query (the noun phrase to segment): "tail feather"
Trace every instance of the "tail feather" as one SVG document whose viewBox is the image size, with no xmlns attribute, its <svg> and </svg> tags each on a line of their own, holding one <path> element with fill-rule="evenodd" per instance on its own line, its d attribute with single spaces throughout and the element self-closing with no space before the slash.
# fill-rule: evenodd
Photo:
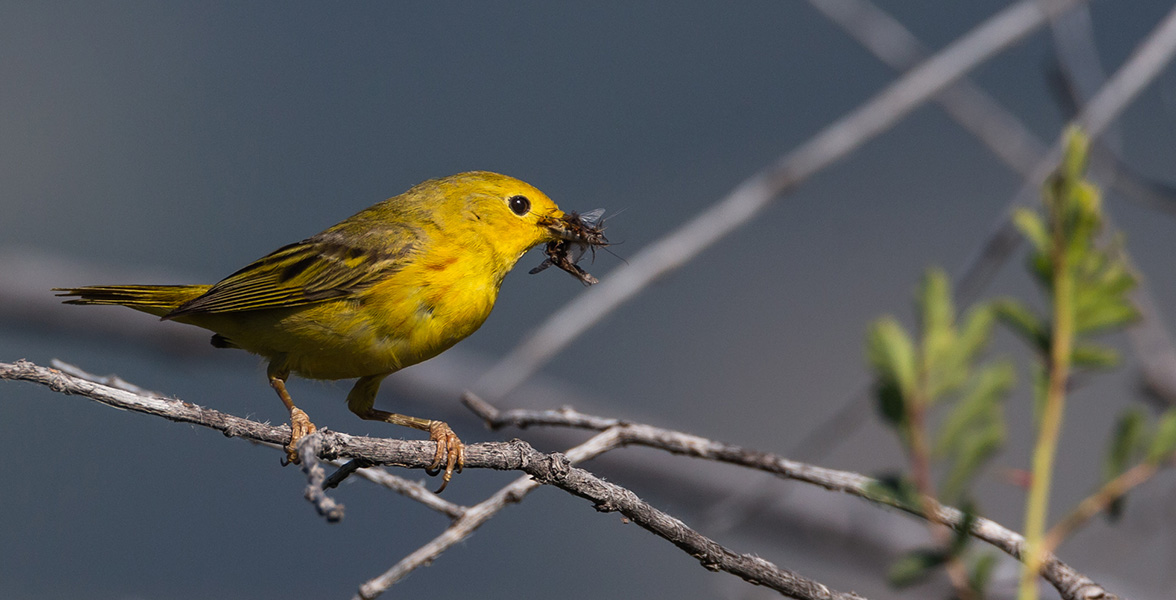
<svg viewBox="0 0 1176 600">
<path fill-rule="evenodd" d="M 120 305 L 163 317 L 181 304 L 199 296 L 209 289 L 209 285 L 108 285 L 106 286 L 91 286 L 75 288 L 54 288 L 59 297 L 75 297 L 63 303 L 85 305 Z"/>
</svg>

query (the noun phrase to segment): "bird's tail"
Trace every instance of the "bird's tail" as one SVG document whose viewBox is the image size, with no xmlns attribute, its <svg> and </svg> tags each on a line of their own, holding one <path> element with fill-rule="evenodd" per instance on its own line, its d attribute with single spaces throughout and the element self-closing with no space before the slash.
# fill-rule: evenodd
<svg viewBox="0 0 1176 600">
<path fill-rule="evenodd" d="M 107 285 L 75 288 L 54 288 L 60 297 L 75 297 L 63 303 L 85 305 L 121 305 L 161 317 L 169 313 L 180 305 L 201 295 L 209 289 L 209 285 Z"/>
</svg>

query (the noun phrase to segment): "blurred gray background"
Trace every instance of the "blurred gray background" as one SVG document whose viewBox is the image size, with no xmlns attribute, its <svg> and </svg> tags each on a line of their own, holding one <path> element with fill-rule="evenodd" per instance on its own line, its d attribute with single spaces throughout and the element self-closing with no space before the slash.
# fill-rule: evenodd
<svg viewBox="0 0 1176 600">
<path fill-rule="evenodd" d="M 896 75 L 804 2 L 420 3 L 292 3 L 6 2 L 0 5 L 0 341 L 0 361 L 60 359 L 208 407 L 281 424 L 287 420 L 255 356 L 207 348 L 206 334 L 122 309 L 59 307 L 47 288 L 105 283 L 210 283 L 280 246 L 303 238 L 424 179 L 479 168 L 507 173 L 537 185 L 565 209 L 607 208 L 615 254 L 628 257 L 719 199 L 735 185 L 877 92 Z M 925 267 L 936 263 L 955 273 L 982 242 L 1022 180 L 931 104 L 760 214 L 753 222 L 646 290 L 574 343 L 502 406 L 575 407 L 786 454 L 869 385 L 862 344 L 868 322 L 887 312 L 911 323 L 911 294 Z M 335 495 L 348 509 L 343 523 L 328 526 L 300 496 L 305 479 L 274 452 L 195 428 L 117 411 L 28 384 L 4 383 L 0 393 L 0 598 L 341 598 L 444 530 L 446 519 L 366 482 L 350 482 Z M 391 591 L 389 597 L 760 598 L 771 594 L 704 569 L 670 544 L 555 489 L 541 489 Z M 629 448 L 589 466 L 739 552 L 751 552 L 834 587 L 884 599 L 939 592 L 889 590 L 882 579 L 892 558 L 925 539 L 922 526 L 894 513 L 797 484 Z M 523 437 L 550 451 L 566 448 L 584 435 L 533 430 L 490 432 L 460 408 L 457 395 L 550 314 L 584 289 L 558 270 L 526 275 L 543 257 L 536 251 L 506 280 L 496 311 L 480 331 L 448 354 L 388 379 L 380 403 L 411 415 L 447 418 L 466 442 Z M 1095 523 L 1061 548 L 1061 558 L 1117 591 L 1139 598 L 1170 598 L 1176 585 L 1176 478 L 1166 472 L 1132 498 L 1122 524 Z M 1142 397 L 1127 343 L 1114 336 L 1106 341 L 1128 352 L 1124 367 L 1094 379 L 1073 397 L 1057 467 L 1055 518 L 1096 486 L 1112 417 Z M 1050 86 L 1052 43 L 1043 29 L 971 74 L 1045 141 L 1054 141 L 1067 115 Z M 1123 115 L 1120 132 L 1125 163 L 1147 178 L 1173 180 L 1176 72 L 1169 68 Z M 1110 194 L 1106 202 L 1162 311 L 1176 317 L 1176 235 L 1171 214 Z M 1029 397 L 1022 388 L 1009 404 L 1011 445 L 982 480 L 978 496 L 985 515 L 1019 529 L 1024 494 L 1001 474 L 1028 465 Z M 1170 7 L 1169 1 L 1092 2 L 1094 39 L 1104 66 L 1113 71 Z M 1006 2 L 884 1 L 880 3 L 933 49 L 942 47 L 1003 7 Z M 873 474 L 900 469 L 904 460 L 893 437 L 868 413 L 866 423 L 839 432 L 833 450 L 810 458 L 821 465 Z M 342 403 L 350 384 L 294 381 L 291 391 L 318 425 L 351 433 L 409 437 L 413 432 L 359 421 Z M 444 493 L 454 502 L 476 503 L 516 475 L 466 471 Z M 1038 299 L 1017 255 L 982 293 Z M 1016 356 L 1022 383 L 1029 379 L 1030 356 L 1005 333 L 995 349 Z M 603 280 L 624 263 L 602 252 L 589 269 Z"/>
</svg>

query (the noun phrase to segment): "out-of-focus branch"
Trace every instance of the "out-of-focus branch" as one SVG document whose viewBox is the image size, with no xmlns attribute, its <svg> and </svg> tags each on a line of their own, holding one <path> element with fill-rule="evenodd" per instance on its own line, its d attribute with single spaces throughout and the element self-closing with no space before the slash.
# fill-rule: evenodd
<svg viewBox="0 0 1176 600">
<path fill-rule="evenodd" d="M 1130 266 L 1137 274 L 1137 287 L 1129 293 L 1139 313 L 1139 320 L 1128 328 L 1129 340 L 1140 367 L 1144 384 L 1154 395 L 1170 405 L 1176 402 L 1176 348 L 1159 309 L 1150 292 L 1147 278 L 1141 275 L 1133 260 L 1128 256 Z M 1053 21 L 1051 27 L 1060 72 L 1067 85 L 1063 102 L 1068 106 L 1079 106 L 1105 84 L 1106 77 L 1100 62 L 1095 42 L 1089 7 L 1083 7 Z M 1146 181 L 1124 164 L 1121 158 L 1122 144 L 1117 128 L 1110 128 L 1100 141 L 1101 152 L 1094 153 L 1091 167 L 1093 178 L 1106 188 L 1113 188 L 1128 197 L 1149 206 L 1152 210 L 1173 211 L 1173 203 L 1167 190 Z"/>
<path fill-rule="evenodd" d="M 473 394 L 467 394 L 462 401 L 486 420 L 491 427 L 540 425 L 577 427 L 588 429 L 606 429 L 616 432 L 623 445 L 640 445 L 660 449 L 671 453 L 719 461 L 765 471 L 784 478 L 808 483 L 900 509 L 918 517 L 956 529 L 963 526 L 966 516 L 957 509 L 941 505 L 932 498 L 926 498 L 926 506 L 908 506 L 878 491 L 878 481 L 860 474 L 823 468 L 793 461 L 774 455 L 719 442 L 680 432 L 583 414 L 570 409 L 558 411 L 529 411 L 521 410 L 501 411 Z M 1112 599 L 1118 597 L 1050 554 L 1043 557 L 1041 575 L 1054 586 L 1065 600 Z M 971 535 L 1018 559 L 1022 558 L 1025 538 L 999 524 L 981 517 L 975 517 Z"/>
<path fill-rule="evenodd" d="M 1032 167 L 1046 151 L 1045 145 L 1012 114 L 966 77 L 934 98 L 948 114 L 978 139 L 1010 168 L 1023 175 L 1029 175 Z M 810 4 L 890 67 L 900 71 L 910 68 L 925 57 L 927 51 L 917 38 L 894 19 L 868 0 L 808 0 Z M 1146 283 L 1144 279 L 1132 294 L 1142 319 L 1129 328 L 1129 337 L 1147 387 L 1170 404 L 1176 401 L 1176 350 Z M 1071 76 L 1073 91 L 1079 99 L 1091 97 L 1105 81 L 1094 47 L 1088 6 L 1081 6 L 1051 21 L 1051 29 L 1063 71 Z M 1162 190 L 1133 173 L 1119 160 L 1116 147 L 1095 156 L 1110 162 L 1114 175 L 1111 187 L 1155 209 L 1170 212 L 1176 210 L 1168 190 Z M 1010 230 L 999 228 L 992 234 L 1002 239 L 994 240 L 998 258 L 991 263 L 994 270 L 1020 241 Z M 977 289 L 973 283 L 965 281 L 963 287 Z"/>
<path fill-rule="evenodd" d="M 934 100 L 955 120 L 1014 171 L 1025 175 L 1046 150 L 1045 145 L 1012 114 L 968 78 L 964 77 L 935 96 Z M 841 28 L 856 41 L 893 69 L 903 71 L 914 67 L 928 56 L 928 50 L 915 36 L 900 23 L 868 0 L 808 0 L 808 3 Z"/>
<path fill-rule="evenodd" d="M 699 561 L 706 569 L 726 571 L 754 584 L 771 588 L 793 598 L 819 600 L 860 600 L 856 594 L 839 592 L 752 555 L 735 553 L 693 530 L 677 519 L 644 502 L 632 492 L 573 466 L 564 454 L 542 454 L 520 439 L 511 442 L 470 444 L 466 446 L 464 467 L 522 471 L 539 483 L 553 486 L 590 501 L 598 511 L 621 513 L 634 523 L 667 540 Z M 113 407 L 162 417 L 174 421 L 200 425 L 220 431 L 226 435 L 281 447 L 290 439 L 289 426 L 276 427 L 173 399 L 141 395 L 89 381 L 26 361 L 0 364 L 0 379 L 25 381 L 44 385 L 57 392 L 82 396 Z M 372 464 L 392 465 L 412 469 L 426 469 L 432 466 L 435 442 L 370 438 L 319 430 L 317 439 L 313 439 L 318 460 L 360 459 Z M 331 511 L 331 504 L 316 501 L 316 508 Z"/>
<path fill-rule="evenodd" d="M 659 278 L 689 262 L 702 251 L 751 220 L 772 201 L 883 132 L 972 69 L 1042 26 L 1051 16 L 1034 0 L 1023 0 L 998 13 L 918 67 L 911 70 L 861 106 L 825 128 L 808 141 L 736 187 L 731 193 L 684 225 L 638 252 L 625 267 L 614 270 L 605 280 L 585 292 L 550 317 L 481 379 L 476 388 L 491 398 L 499 398 L 520 384 L 583 332 Z M 1076 0 L 1067 0 L 1064 7 L 1076 5 Z"/>
<path fill-rule="evenodd" d="M 1072 121 L 1092 139 L 1097 138 L 1131 102 L 1161 71 L 1176 51 L 1176 9 L 1173 9 L 1136 49 L 1120 68 Z M 1056 166 L 1061 156 L 1063 140 L 1060 136 L 1049 151 L 1032 169 L 1023 186 L 987 237 L 987 241 L 968 262 L 957 286 L 958 295 L 966 302 L 970 301 L 1019 242 L 1020 236 L 1013 226 L 1010 216 L 1016 206 L 1027 205 L 1037 197 L 1041 183 Z"/>
</svg>

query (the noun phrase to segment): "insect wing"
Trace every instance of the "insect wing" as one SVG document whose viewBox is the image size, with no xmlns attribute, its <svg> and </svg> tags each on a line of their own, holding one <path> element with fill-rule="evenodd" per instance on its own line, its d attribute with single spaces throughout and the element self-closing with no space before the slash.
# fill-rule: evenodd
<svg viewBox="0 0 1176 600">
<path fill-rule="evenodd" d="M 528 273 L 531 274 L 536 274 L 545 270 L 554 264 L 552 260 L 549 258 L 546 259 L 537 266 L 531 269 Z"/>
<path fill-rule="evenodd" d="M 596 209 L 579 214 L 579 216 L 582 222 L 589 227 L 597 227 L 601 221 L 606 209 L 602 208 Z"/>
</svg>

